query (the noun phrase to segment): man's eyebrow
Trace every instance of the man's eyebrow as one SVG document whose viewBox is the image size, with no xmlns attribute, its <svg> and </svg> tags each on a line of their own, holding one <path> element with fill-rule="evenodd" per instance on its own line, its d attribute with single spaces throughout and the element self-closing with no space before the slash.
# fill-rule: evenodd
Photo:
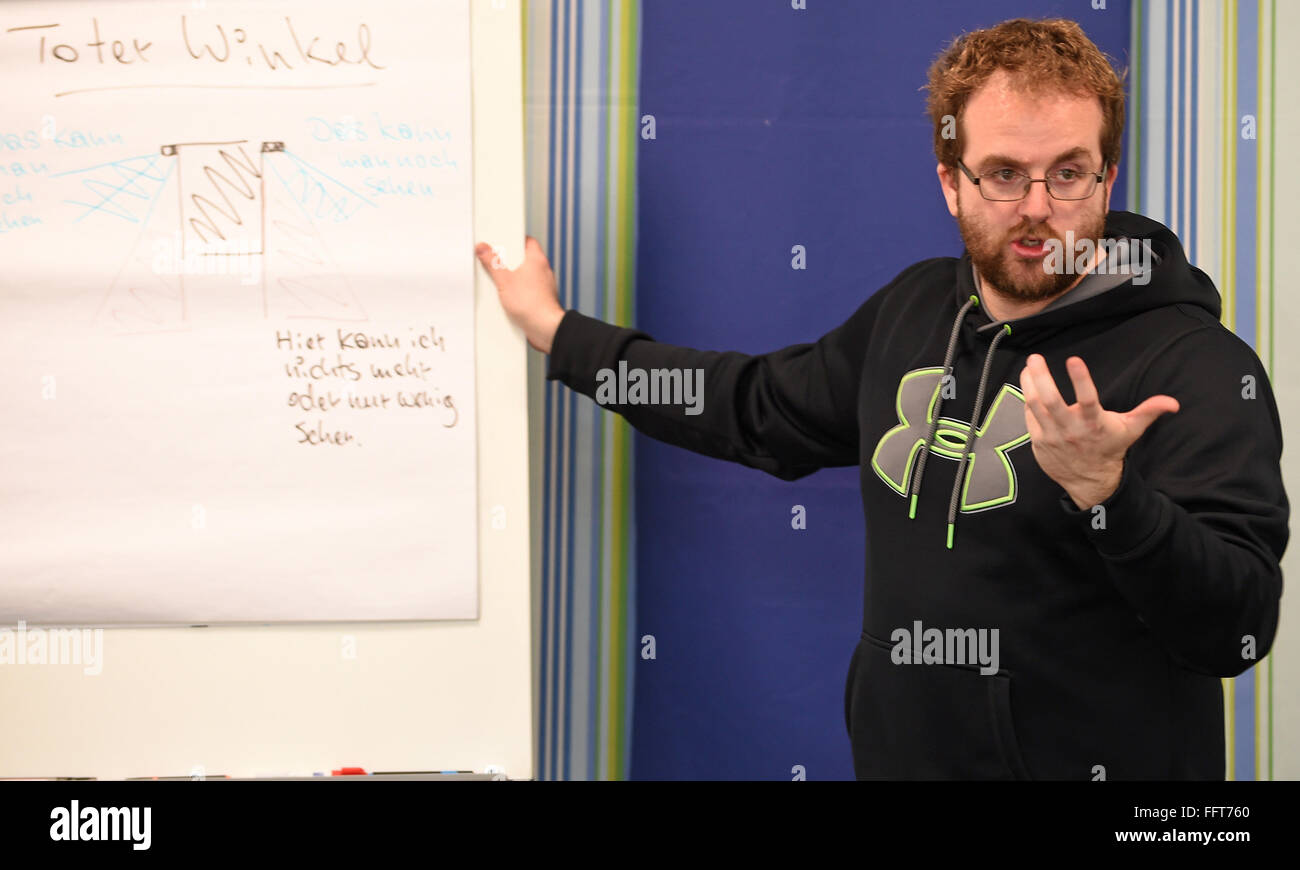
<svg viewBox="0 0 1300 870">
<path fill-rule="evenodd" d="M 978 166 L 982 169 L 992 165 L 1007 166 L 1018 168 L 1024 168 L 1025 164 L 1018 160 L 1007 155 L 993 154 L 979 161 Z M 1053 164 L 1079 157 L 1090 156 L 1091 152 L 1088 148 L 1079 146 L 1062 153 L 1049 162 Z"/>
</svg>

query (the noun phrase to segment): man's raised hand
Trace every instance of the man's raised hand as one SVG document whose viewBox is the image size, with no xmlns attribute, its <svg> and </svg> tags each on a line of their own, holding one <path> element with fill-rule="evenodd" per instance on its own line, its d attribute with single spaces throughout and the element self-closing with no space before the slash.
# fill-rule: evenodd
<svg viewBox="0 0 1300 870">
<path fill-rule="evenodd" d="M 1086 510 L 1106 500 L 1119 487 L 1126 452 L 1161 414 L 1178 412 L 1180 403 L 1168 395 L 1154 395 L 1126 413 L 1105 410 L 1101 406 L 1095 385 L 1083 360 L 1075 355 L 1067 360 L 1067 368 L 1075 390 L 1076 404 L 1066 405 L 1041 354 L 1030 354 L 1020 375 L 1020 384 L 1025 397 L 1025 416 L 1035 458 L 1044 472 L 1063 487 L 1079 509 Z"/>
</svg>

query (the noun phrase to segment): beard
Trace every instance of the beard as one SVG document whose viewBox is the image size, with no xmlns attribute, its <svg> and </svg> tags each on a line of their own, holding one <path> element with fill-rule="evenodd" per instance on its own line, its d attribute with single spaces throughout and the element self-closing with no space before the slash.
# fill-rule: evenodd
<svg viewBox="0 0 1300 870">
<path fill-rule="evenodd" d="M 1044 270 L 1046 258 L 1028 259 L 1017 256 L 1009 245 L 1013 240 L 1026 237 L 1039 238 L 1044 244 L 1053 238 L 1061 247 L 1063 258 L 1073 262 L 1076 255 L 1073 250 L 1066 249 L 1063 236 L 1054 231 L 1048 224 L 1030 225 L 1022 223 L 1011 231 L 1004 233 L 991 227 L 982 217 L 964 212 L 958 190 L 958 224 L 964 243 L 980 276 L 1004 296 L 1023 302 L 1038 302 L 1048 300 L 1062 293 L 1081 279 L 1081 275 L 1063 269 L 1059 275 Z M 1104 232 L 1105 213 L 1100 209 L 1082 216 L 1080 225 L 1073 228 L 1075 241 L 1083 239 L 1099 240 Z"/>
</svg>

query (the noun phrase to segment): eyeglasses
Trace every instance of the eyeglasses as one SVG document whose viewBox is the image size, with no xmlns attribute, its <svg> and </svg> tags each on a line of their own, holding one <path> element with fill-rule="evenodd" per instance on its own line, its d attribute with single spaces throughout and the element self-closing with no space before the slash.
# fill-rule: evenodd
<svg viewBox="0 0 1300 870">
<path fill-rule="evenodd" d="M 1104 162 L 1099 173 L 1081 172 L 1067 167 L 1049 172 L 1045 178 L 1034 179 L 1022 173 L 1006 168 L 979 176 L 974 175 L 962 161 L 958 160 L 957 165 L 977 188 L 987 201 L 1017 201 L 1025 198 L 1034 182 L 1043 182 L 1052 198 L 1065 201 L 1086 199 L 1094 193 L 1098 184 L 1103 181 L 1107 166 Z"/>
</svg>

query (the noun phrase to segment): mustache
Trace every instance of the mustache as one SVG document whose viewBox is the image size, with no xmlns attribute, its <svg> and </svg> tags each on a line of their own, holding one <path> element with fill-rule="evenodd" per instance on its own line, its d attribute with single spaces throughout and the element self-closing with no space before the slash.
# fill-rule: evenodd
<svg viewBox="0 0 1300 870">
<path fill-rule="evenodd" d="M 1008 236 L 1008 242 L 1027 237 L 1043 240 L 1050 238 L 1060 239 L 1060 236 L 1047 225 L 1043 225 L 1039 228 L 1030 228 L 1023 231 L 1015 231 Z"/>
</svg>

